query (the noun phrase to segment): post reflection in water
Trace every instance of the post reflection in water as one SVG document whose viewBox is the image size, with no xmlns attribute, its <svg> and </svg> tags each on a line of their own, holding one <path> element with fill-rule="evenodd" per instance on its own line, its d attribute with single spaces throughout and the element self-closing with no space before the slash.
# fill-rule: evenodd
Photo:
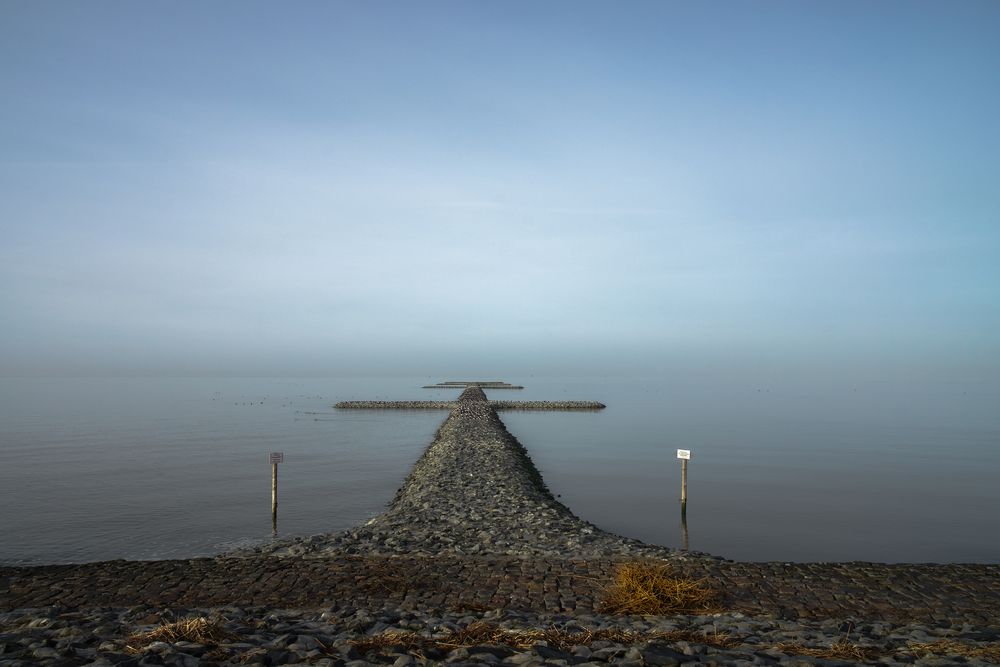
<svg viewBox="0 0 1000 667">
<path fill-rule="evenodd" d="M 276 537 L 277 533 L 277 513 L 278 469 L 278 464 L 284 462 L 284 456 L 283 452 L 271 452 L 269 458 L 272 470 L 271 489 L 271 509 L 272 531 L 272 537 Z"/>
<path fill-rule="evenodd" d="M 686 502 L 681 503 L 681 522 L 682 544 L 682 548 L 685 552 L 689 550 L 689 537 L 686 510 Z"/>
</svg>

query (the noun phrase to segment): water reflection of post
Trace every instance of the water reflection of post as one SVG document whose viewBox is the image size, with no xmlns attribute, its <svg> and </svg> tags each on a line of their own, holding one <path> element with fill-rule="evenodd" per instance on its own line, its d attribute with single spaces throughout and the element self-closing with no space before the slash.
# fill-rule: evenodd
<svg viewBox="0 0 1000 667">
<path fill-rule="evenodd" d="M 271 486 L 272 494 L 272 505 L 271 509 L 272 527 L 272 536 L 276 536 L 277 532 L 277 482 L 278 464 L 283 462 L 283 452 L 272 452 L 269 457 L 272 468 L 272 482 Z"/>
<path fill-rule="evenodd" d="M 681 503 L 681 518 L 682 540 L 682 548 L 685 552 L 689 550 L 689 537 L 686 510 L 686 502 Z"/>
<path fill-rule="evenodd" d="M 272 509 L 271 513 L 272 523 L 272 535 L 276 535 L 277 531 L 277 463 L 272 463 Z"/>
</svg>

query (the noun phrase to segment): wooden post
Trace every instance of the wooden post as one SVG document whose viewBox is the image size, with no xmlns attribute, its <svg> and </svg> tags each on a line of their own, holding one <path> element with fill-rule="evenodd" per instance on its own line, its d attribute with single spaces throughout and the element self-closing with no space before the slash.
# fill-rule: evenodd
<svg viewBox="0 0 1000 667">
<path fill-rule="evenodd" d="M 682 505 L 681 521 L 682 537 L 682 551 L 689 551 L 689 537 L 688 526 L 686 516 L 686 511 Z"/>
<path fill-rule="evenodd" d="M 682 475 L 681 496 L 680 500 L 681 504 L 682 512 L 686 512 L 687 492 L 687 466 L 691 456 L 691 451 L 689 450 L 677 449 L 677 458 L 681 460 L 682 467 L 681 468 Z"/>
<path fill-rule="evenodd" d="M 271 486 L 272 492 L 271 514 L 272 522 L 272 534 L 276 535 L 277 529 L 277 477 L 278 463 L 272 463 L 272 482 Z"/>
<path fill-rule="evenodd" d="M 681 496 L 680 500 L 682 508 L 685 512 L 687 500 L 687 475 L 688 459 L 681 459 Z"/>
<path fill-rule="evenodd" d="M 277 530 L 277 476 L 278 464 L 283 462 L 283 452 L 271 452 L 269 457 L 272 468 L 272 482 L 271 486 L 272 494 L 272 509 L 271 513 L 272 523 L 272 534 L 276 536 Z"/>
</svg>

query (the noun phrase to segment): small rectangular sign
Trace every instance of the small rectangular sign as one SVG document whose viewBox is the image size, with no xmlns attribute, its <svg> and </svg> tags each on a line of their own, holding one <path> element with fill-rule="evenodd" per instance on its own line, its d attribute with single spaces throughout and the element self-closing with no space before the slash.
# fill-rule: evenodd
<svg viewBox="0 0 1000 667">
<path fill-rule="evenodd" d="M 282 463 L 284 456 L 283 452 L 270 452 L 270 463 L 275 464 Z"/>
<path fill-rule="evenodd" d="M 677 459 L 683 459 L 687 460 L 691 459 L 691 454 L 690 450 L 678 449 L 677 452 Z"/>
</svg>

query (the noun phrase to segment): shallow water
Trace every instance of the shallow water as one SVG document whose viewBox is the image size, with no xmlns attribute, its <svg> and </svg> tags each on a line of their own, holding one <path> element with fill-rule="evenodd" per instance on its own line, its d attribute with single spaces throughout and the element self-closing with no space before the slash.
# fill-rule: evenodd
<svg viewBox="0 0 1000 667">
<path fill-rule="evenodd" d="M 670 546 L 681 546 L 677 448 L 692 449 L 687 520 L 689 548 L 733 558 L 752 560 L 872 560 L 896 562 L 1000 562 L 1000 419 L 993 414 L 998 395 L 980 385 L 828 387 L 648 380 L 500 377 L 527 386 L 523 391 L 490 391 L 492 399 L 598 399 L 609 406 L 599 413 L 501 413 L 509 429 L 526 446 L 553 492 L 577 514 L 607 530 Z M 459 392 L 419 388 L 436 378 L 0 379 L 0 483 L 8 509 L 0 518 L 0 562 L 35 563 L 205 555 L 270 538 L 270 450 L 286 453 L 279 470 L 279 536 L 337 531 L 381 512 L 447 413 L 336 411 L 329 406 L 343 399 L 450 399 Z"/>
</svg>

